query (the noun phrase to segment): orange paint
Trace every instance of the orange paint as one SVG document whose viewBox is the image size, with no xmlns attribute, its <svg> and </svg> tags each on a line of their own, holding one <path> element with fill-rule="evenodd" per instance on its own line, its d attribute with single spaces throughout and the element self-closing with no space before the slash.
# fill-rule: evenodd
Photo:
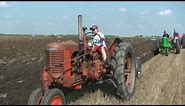
<svg viewBox="0 0 185 106">
<path fill-rule="evenodd" d="M 70 51 L 71 53 L 70 49 L 66 49 L 65 52 L 65 62 L 66 60 L 65 66 L 66 68 L 65 69 L 67 70 L 65 74 L 65 75 L 67 78 L 71 78 L 71 55 Z"/>
<path fill-rule="evenodd" d="M 82 85 L 76 85 L 75 88 L 75 90 L 80 90 Z"/>
<path fill-rule="evenodd" d="M 62 98 L 60 96 L 57 96 L 53 97 L 51 101 L 50 100 L 50 105 L 62 105 Z"/>
<path fill-rule="evenodd" d="M 45 92 L 48 88 L 48 87 L 52 81 L 52 79 L 46 69 L 47 68 L 44 68 L 41 74 L 42 87 Z"/>
</svg>

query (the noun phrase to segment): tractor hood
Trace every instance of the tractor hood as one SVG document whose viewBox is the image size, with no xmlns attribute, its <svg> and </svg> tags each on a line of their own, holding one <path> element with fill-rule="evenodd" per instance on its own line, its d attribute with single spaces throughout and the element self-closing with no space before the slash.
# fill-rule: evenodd
<svg viewBox="0 0 185 106">
<path fill-rule="evenodd" d="M 59 41 L 52 43 L 50 43 L 46 45 L 46 51 L 49 51 L 51 52 L 54 51 L 52 52 L 60 50 L 64 50 L 68 49 L 71 50 L 71 54 L 72 53 L 79 50 L 78 44 L 75 42 L 71 40 L 67 40 L 69 41 L 65 41 L 61 42 Z"/>
</svg>

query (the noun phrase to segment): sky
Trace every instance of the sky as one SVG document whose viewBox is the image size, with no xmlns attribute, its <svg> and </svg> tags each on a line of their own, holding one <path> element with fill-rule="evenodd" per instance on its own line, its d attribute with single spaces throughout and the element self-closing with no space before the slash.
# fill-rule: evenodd
<svg viewBox="0 0 185 106">
<path fill-rule="evenodd" d="M 107 34 L 123 36 L 148 35 L 162 35 L 165 29 L 169 35 L 172 35 L 174 27 L 181 36 L 185 31 L 185 1 L 149 1 L 100 1 L 64 1 L 57 1 L 53 2 L 49 1 L 13 1 L 0 1 L 0 33 L 15 34 L 78 34 L 77 19 L 77 15 L 82 15 L 83 25 L 89 29 L 94 24 L 98 25 L 101 32 L 106 35 Z"/>
</svg>

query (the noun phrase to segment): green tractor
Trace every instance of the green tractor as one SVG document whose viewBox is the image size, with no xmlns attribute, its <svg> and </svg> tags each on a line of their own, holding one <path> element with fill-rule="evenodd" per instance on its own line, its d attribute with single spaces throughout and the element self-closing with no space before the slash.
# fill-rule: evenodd
<svg viewBox="0 0 185 106">
<path fill-rule="evenodd" d="M 172 46 L 169 38 L 165 36 L 166 37 L 162 37 L 161 47 L 160 52 L 165 55 L 168 56 L 168 53 L 169 55 L 171 48 L 172 50 Z"/>
</svg>

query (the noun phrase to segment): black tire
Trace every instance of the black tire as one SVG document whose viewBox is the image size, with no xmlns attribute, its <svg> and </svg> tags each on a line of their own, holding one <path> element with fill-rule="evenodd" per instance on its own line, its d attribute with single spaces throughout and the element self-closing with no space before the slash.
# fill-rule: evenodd
<svg viewBox="0 0 185 106">
<path fill-rule="evenodd" d="M 180 54 L 180 39 L 177 39 L 175 45 L 176 54 Z"/>
<path fill-rule="evenodd" d="M 165 47 L 162 47 L 161 50 L 161 54 L 164 55 L 165 55 L 165 50 L 166 52 Z"/>
<path fill-rule="evenodd" d="M 165 47 L 165 55 L 168 56 L 168 48 Z"/>
<path fill-rule="evenodd" d="M 50 103 L 55 101 L 52 99 L 56 98 L 55 102 L 57 102 L 56 104 L 54 103 L 53 105 L 66 105 L 65 97 L 63 91 L 61 91 L 61 90 L 57 88 L 52 88 L 54 89 L 48 89 L 45 93 L 42 99 L 41 104 L 42 105 L 50 105 L 52 104 Z M 58 102 L 57 101 L 58 99 Z"/>
<path fill-rule="evenodd" d="M 176 54 L 180 54 L 180 47 L 177 43 L 176 45 L 176 49 L 175 47 L 176 51 Z"/>
<path fill-rule="evenodd" d="M 39 105 L 42 99 L 42 89 L 40 88 L 38 88 L 32 92 L 30 96 L 28 101 L 28 105 Z"/>
<path fill-rule="evenodd" d="M 159 48 L 160 50 L 160 41 L 158 40 L 156 40 L 156 48 L 154 52 L 154 55 L 158 55 L 160 52 Z"/>
<path fill-rule="evenodd" d="M 180 54 L 180 48 L 178 46 L 176 49 L 176 54 Z"/>
<path fill-rule="evenodd" d="M 116 85 L 117 93 L 119 96 L 120 97 L 123 99 L 129 100 L 131 96 L 132 97 L 134 95 L 135 91 L 136 72 L 136 62 L 133 49 L 131 45 L 128 43 L 119 43 L 118 46 L 115 47 L 115 50 L 113 55 L 114 55 L 111 62 L 113 67 L 114 67 L 115 70 L 114 70 L 112 78 Z M 131 62 L 129 62 L 131 66 L 131 74 L 128 74 L 131 76 L 131 80 L 132 84 L 128 86 L 126 86 L 127 77 L 125 75 L 126 71 L 125 73 L 126 67 L 125 68 L 126 63 L 125 65 L 126 56 L 128 56 L 132 59 L 128 60 Z"/>
</svg>

